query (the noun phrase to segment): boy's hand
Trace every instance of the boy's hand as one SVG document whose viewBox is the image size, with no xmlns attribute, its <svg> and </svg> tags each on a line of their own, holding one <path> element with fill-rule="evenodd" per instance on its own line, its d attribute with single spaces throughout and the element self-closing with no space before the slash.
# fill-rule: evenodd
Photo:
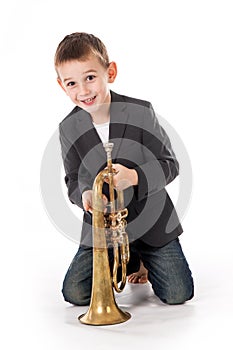
<svg viewBox="0 0 233 350">
<path fill-rule="evenodd" d="M 82 199 L 83 207 L 85 211 L 92 211 L 92 195 L 93 191 L 91 190 L 86 190 L 88 191 L 84 191 L 82 195 Z"/>
<path fill-rule="evenodd" d="M 89 211 L 92 212 L 93 210 L 92 198 L 93 194 L 93 190 L 86 190 L 88 191 L 84 191 L 82 195 L 82 199 L 83 207 L 85 211 Z M 102 195 L 103 203 L 104 206 L 106 206 L 108 202 L 108 200 L 106 196 L 104 195 Z"/>
<path fill-rule="evenodd" d="M 138 184 L 138 175 L 135 169 L 130 169 L 120 164 L 113 164 L 113 168 L 116 172 L 116 173 L 113 177 L 113 183 L 116 190 L 124 190 L 131 186 L 134 186 Z"/>
</svg>

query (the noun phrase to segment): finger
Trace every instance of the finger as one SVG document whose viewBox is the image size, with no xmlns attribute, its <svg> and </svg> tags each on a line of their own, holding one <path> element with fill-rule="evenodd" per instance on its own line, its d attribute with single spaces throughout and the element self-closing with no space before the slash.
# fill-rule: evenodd
<svg viewBox="0 0 233 350">
<path fill-rule="evenodd" d="M 108 201 L 107 197 L 103 194 L 102 197 L 104 206 L 105 205 L 107 205 Z"/>
<path fill-rule="evenodd" d="M 87 205 L 83 205 L 85 211 L 88 211 L 89 210 L 89 206 Z"/>
<path fill-rule="evenodd" d="M 91 207 L 90 203 L 83 203 L 84 210 L 87 211 L 92 211 L 92 205 Z"/>
<path fill-rule="evenodd" d="M 114 174 L 112 175 L 116 176 L 120 171 L 121 170 L 117 168 L 113 168 L 113 170 Z"/>
</svg>

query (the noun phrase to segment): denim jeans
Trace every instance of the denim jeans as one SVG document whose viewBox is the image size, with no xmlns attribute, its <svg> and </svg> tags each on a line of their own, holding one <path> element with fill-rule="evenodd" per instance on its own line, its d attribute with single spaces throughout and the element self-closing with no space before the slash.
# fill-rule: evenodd
<svg viewBox="0 0 233 350">
<path fill-rule="evenodd" d="M 130 251 L 131 255 L 130 262 L 130 269 L 127 270 L 127 275 L 138 270 L 140 258 L 148 272 L 148 279 L 156 296 L 163 302 L 167 304 L 181 304 L 193 297 L 194 291 L 193 278 L 186 259 L 184 255 L 178 238 L 159 248 L 150 246 L 140 240 L 138 240 L 130 244 Z M 65 300 L 75 305 L 88 305 L 90 302 L 92 283 L 92 262 L 93 252 L 92 248 L 85 248 L 80 246 L 78 251 L 73 260 L 66 274 L 63 284 L 62 292 Z M 109 251 L 110 265 L 113 259 L 111 250 Z"/>
</svg>

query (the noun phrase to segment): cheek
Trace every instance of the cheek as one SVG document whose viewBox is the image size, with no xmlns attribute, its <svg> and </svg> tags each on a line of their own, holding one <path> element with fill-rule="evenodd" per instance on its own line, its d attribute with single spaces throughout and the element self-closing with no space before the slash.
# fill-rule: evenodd
<svg viewBox="0 0 233 350">
<path fill-rule="evenodd" d="M 67 96 L 71 98 L 72 100 L 76 98 L 76 95 L 74 91 L 71 91 L 67 90 L 66 92 Z"/>
</svg>

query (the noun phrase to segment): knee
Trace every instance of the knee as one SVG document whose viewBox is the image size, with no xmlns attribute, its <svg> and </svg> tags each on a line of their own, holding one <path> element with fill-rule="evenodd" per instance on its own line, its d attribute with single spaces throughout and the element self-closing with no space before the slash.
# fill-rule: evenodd
<svg viewBox="0 0 233 350">
<path fill-rule="evenodd" d="M 91 292 L 88 292 L 88 291 L 78 287 L 71 284 L 63 283 L 62 293 L 65 301 L 70 303 L 74 305 L 81 306 L 89 305 Z"/>
<path fill-rule="evenodd" d="M 189 287 L 182 287 L 171 290 L 170 288 L 167 292 L 164 292 L 164 290 L 162 295 L 160 295 L 156 293 L 162 302 L 169 305 L 176 305 L 183 304 L 187 301 L 192 299 L 194 295 L 194 290 L 193 285 Z"/>
<path fill-rule="evenodd" d="M 183 304 L 187 301 L 193 298 L 193 294 L 192 294 L 188 296 L 184 295 L 175 295 L 168 297 L 164 299 L 160 299 L 166 304 L 171 305 L 178 305 Z"/>
<path fill-rule="evenodd" d="M 183 304 L 187 301 L 192 299 L 194 295 L 194 293 L 193 289 L 183 289 L 185 290 L 180 290 L 173 293 L 170 293 L 166 296 L 161 298 L 161 299 L 165 304 L 172 305 L 178 305 Z"/>
</svg>

